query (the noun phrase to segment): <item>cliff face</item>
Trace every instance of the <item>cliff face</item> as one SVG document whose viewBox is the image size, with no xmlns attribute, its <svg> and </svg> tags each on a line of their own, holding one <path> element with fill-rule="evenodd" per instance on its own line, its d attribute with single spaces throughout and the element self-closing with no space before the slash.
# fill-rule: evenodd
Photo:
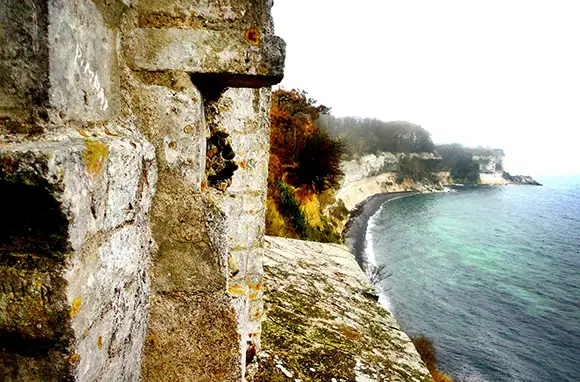
<svg viewBox="0 0 580 382">
<path fill-rule="evenodd" d="M 264 351 L 259 357 L 260 370 L 254 381 L 272 382 L 293 380 L 310 381 L 418 381 L 431 382 L 432 378 L 408 337 L 400 328 L 392 314 L 376 303 L 376 291 L 358 265 L 353 255 L 340 245 L 315 243 L 281 238 L 267 237 L 264 258 L 266 289 L 266 320 L 263 324 L 262 346 Z"/>
<path fill-rule="evenodd" d="M 355 182 L 364 178 L 368 178 L 389 172 L 395 172 L 398 170 L 401 158 L 404 154 L 399 153 L 395 154 L 387 152 L 382 152 L 377 155 L 373 154 L 366 155 L 360 158 L 342 163 L 341 168 L 344 174 L 343 182 L 343 186 Z M 432 160 L 436 161 L 442 158 L 432 153 L 412 153 L 407 155 L 412 158 L 418 158 L 425 161 Z"/>
<path fill-rule="evenodd" d="M 359 203 L 371 196 L 379 193 L 407 191 L 414 190 L 421 192 L 428 191 L 442 190 L 442 185 L 449 183 L 449 172 L 439 172 L 435 173 L 437 180 L 436 182 L 418 182 L 406 180 L 399 184 L 397 182 L 397 172 L 403 154 L 381 153 L 378 155 L 370 154 L 355 160 L 342 163 L 342 169 L 344 176 L 341 186 L 337 193 L 336 198 L 337 201 L 341 200 L 348 211 L 350 211 Z M 442 159 L 433 153 L 409 154 L 411 158 L 417 158 L 423 161 L 437 161 Z"/>
</svg>

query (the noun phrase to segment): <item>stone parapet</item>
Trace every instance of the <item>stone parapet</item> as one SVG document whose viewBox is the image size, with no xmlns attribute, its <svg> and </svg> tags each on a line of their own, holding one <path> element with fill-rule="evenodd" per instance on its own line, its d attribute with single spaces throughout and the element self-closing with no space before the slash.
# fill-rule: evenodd
<svg viewBox="0 0 580 382">
<path fill-rule="evenodd" d="M 149 282 L 147 271 L 151 236 L 148 224 L 148 213 L 156 182 L 156 169 L 151 145 L 132 129 L 115 126 L 108 126 L 101 130 L 67 132 L 39 141 L 5 143 L 0 149 L 0 194 L 7 207 L 3 211 L 0 233 L 0 343 L 0 379 L 29 381 L 42 380 L 95 380 L 107 375 L 110 380 L 134 380 L 140 373 L 141 346 L 144 340 Z"/>
<path fill-rule="evenodd" d="M 282 80 L 286 44 L 274 35 L 269 0 L 166 0 L 8 0 L 0 5 L 0 197 L 10 204 L 0 223 L 0 379 L 12 381 L 138 381 L 244 381 L 247 368 L 255 368 L 255 355 L 259 350 L 263 308 L 262 255 L 269 142 L 270 86 Z"/>
</svg>

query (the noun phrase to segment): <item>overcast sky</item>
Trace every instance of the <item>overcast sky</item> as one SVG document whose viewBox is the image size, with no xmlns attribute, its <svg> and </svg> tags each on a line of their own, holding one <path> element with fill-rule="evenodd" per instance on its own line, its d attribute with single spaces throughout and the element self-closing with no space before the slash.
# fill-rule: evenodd
<svg viewBox="0 0 580 382">
<path fill-rule="evenodd" d="M 436 0 L 275 0 L 273 10 L 276 33 L 287 41 L 286 75 L 282 85 L 286 89 L 299 88 L 307 91 L 311 97 L 330 107 L 335 116 L 375 117 L 385 121 L 406 120 L 419 124 L 431 132 L 435 143 L 459 142 L 468 145 L 482 145 L 502 148 L 507 152 L 506 165 L 509 172 L 541 176 L 580 172 L 580 0 Z"/>
</svg>

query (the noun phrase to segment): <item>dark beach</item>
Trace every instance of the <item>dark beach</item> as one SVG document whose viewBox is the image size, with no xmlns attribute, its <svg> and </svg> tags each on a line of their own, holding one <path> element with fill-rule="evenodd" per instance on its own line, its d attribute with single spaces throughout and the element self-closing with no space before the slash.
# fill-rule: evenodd
<svg viewBox="0 0 580 382">
<path fill-rule="evenodd" d="M 383 193 L 371 196 L 360 203 L 351 211 L 348 221 L 343 231 L 343 239 L 344 243 L 355 256 L 356 260 L 363 269 L 365 269 L 366 259 L 364 254 L 366 233 L 369 219 L 375 214 L 382 204 L 389 200 L 400 197 L 416 194 L 416 192 L 410 191 L 405 191 L 401 192 Z"/>
</svg>

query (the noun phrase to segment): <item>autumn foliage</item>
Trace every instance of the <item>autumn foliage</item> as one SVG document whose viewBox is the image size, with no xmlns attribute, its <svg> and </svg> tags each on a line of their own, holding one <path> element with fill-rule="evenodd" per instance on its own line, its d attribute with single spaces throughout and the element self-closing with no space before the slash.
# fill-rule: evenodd
<svg viewBox="0 0 580 382">
<path fill-rule="evenodd" d="M 454 379 L 437 369 L 437 361 L 436 352 L 433 343 L 428 338 L 423 335 L 419 335 L 414 337 L 410 337 L 415 347 L 421 358 L 427 367 L 435 382 L 454 382 Z"/>
<path fill-rule="evenodd" d="M 342 175 L 340 168 L 340 160 L 344 150 L 340 140 L 332 138 L 317 125 L 317 121 L 321 115 L 327 114 L 331 109 L 319 104 L 313 99 L 308 97 L 306 92 L 298 90 L 275 90 L 272 95 L 271 114 L 270 158 L 268 178 L 268 192 L 267 233 L 275 235 L 281 235 L 321 241 L 338 241 L 338 236 L 331 233 L 332 229 L 318 215 L 309 220 L 308 211 L 312 216 L 312 211 L 303 209 L 303 202 L 317 200 L 316 196 L 339 185 Z M 316 214 L 321 215 L 318 208 Z"/>
</svg>

